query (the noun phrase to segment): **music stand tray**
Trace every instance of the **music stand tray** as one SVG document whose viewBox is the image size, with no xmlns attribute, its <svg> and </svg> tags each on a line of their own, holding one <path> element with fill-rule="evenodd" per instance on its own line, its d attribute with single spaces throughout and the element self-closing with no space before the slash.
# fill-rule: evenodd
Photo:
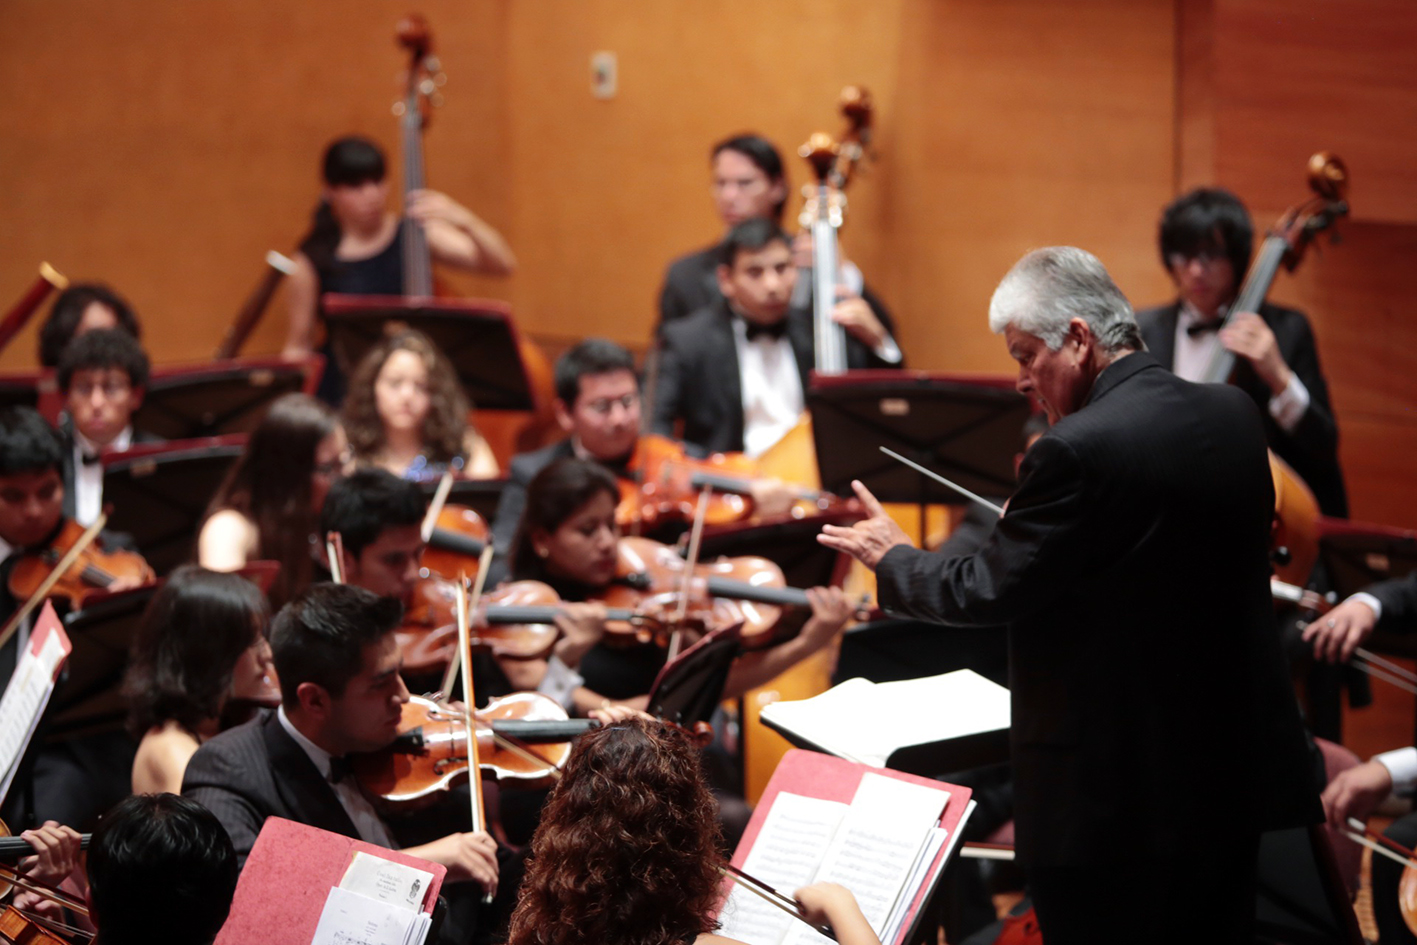
<svg viewBox="0 0 1417 945">
<path fill-rule="evenodd" d="M 657 675 L 648 698 L 648 710 L 652 715 L 683 725 L 709 720 L 722 699 L 723 689 L 733 661 L 741 650 L 741 623 L 712 630 L 664 666 Z"/>
<path fill-rule="evenodd" d="M 929 373 L 912 371 L 872 370 L 830 376 L 814 375 L 807 395 L 822 485 L 836 494 L 851 495 L 851 480 L 860 479 L 880 501 L 919 504 L 961 504 L 969 500 L 878 451 L 885 445 L 979 495 L 1010 495 L 1017 485 L 1013 458 L 1021 449 L 1021 431 L 1032 409 L 1028 398 L 1014 390 L 1013 378 L 998 375 Z"/>
<path fill-rule="evenodd" d="M 254 431 L 272 402 L 288 393 L 314 394 L 325 362 L 319 354 L 300 361 L 265 358 L 234 359 L 199 365 L 174 365 L 154 368 L 142 404 L 133 416 L 134 428 L 170 440 L 186 440 Z"/>
<path fill-rule="evenodd" d="M 1417 532 L 1388 526 L 1323 517 L 1319 521 L 1319 538 L 1320 559 L 1334 591 L 1340 600 L 1377 582 L 1404 577 L 1417 570 Z M 1411 634 L 1378 630 L 1367 645 L 1376 651 L 1410 657 L 1417 656 L 1417 647 Z"/>
<path fill-rule="evenodd" d="M 110 451 L 103 453 L 103 502 L 112 507 L 107 527 L 131 536 L 140 552 L 159 575 L 165 575 L 180 564 L 192 560 L 196 536 L 210 503 L 228 472 L 244 449 L 246 437 L 242 434 L 157 444 L 145 444 L 123 451 Z"/>
<path fill-rule="evenodd" d="M 478 409 L 529 411 L 537 407 L 520 350 L 520 340 L 507 303 L 495 300 L 327 294 L 320 298 L 328 335 L 337 363 L 346 376 L 351 376 L 367 352 L 384 337 L 391 324 L 401 324 L 426 334 L 451 362 L 469 398 Z"/>
<path fill-rule="evenodd" d="M 64 618 L 65 630 L 73 643 L 73 651 L 62 674 L 46 717 L 45 739 L 50 742 L 122 729 L 128 712 L 128 703 L 121 690 L 132 639 L 158 584 L 113 594 L 96 595 L 88 605 Z"/>
<path fill-rule="evenodd" d="M 51 423 L 55 423 L 63 405 L 62 398 L 58 391 L 54 372 L 46 369 L 27 370 L 0 373 L 0 409 L 18 406 L 25 406 L 37 409 Z"/>
<path fill-rule="evenodd" d="M 834 585 L 844 578 L 848 563 L 839 553 L 820 544 L 816 539 L 824 524 L 848 526 L 866 517 L 863 509 L 856 502 L 835 511 L 757 522 L 748 521 L 723 525 L 706 525 L 701 539 L 700 559 L 706 561 L 719 556 L 731 557 L 754 555 L 767 558 L 780 567 L 789 586 L 806 587 Z"/>
</svg>

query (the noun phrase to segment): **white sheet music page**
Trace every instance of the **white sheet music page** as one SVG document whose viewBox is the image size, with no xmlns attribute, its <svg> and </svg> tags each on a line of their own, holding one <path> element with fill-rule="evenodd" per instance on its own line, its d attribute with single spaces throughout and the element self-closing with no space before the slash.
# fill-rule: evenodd
<svg viewBox="0 0 1417 945">
<path fill-rule="evenodd" d="M 820 695 L 805 700 L 778 702 L 762 708 L 763 717 L 833 754 L 881 768 L 897 747 L 932 743 L 983 732 L 1007 729 L 1010 724 L 1010 691 L 967 669 L 950 673 L 917 679 L 877 684 L 858 678 L 850 679 Z"/>
<path fill-rule="evenodd" d="M 846 815 L 831 842 L 812 881 L 833 881 L 852 891 L 872 928 L 880 936 L 936 826 L 950 796 L 946 791 L 868 772 L 864 775 Z M 830 945 L 830 941 L 803 923 L 794 923 L 782 945 Z"/>
<path fill-rule="evenodd" d="M 759 834 L 742 867 L 743 871 L 788 896 L 801 886 L 809 884 L 849 806 L 845 804 L 781 791 L 776 797 Z M 718 934 L 754 945 L 772 945 L 782 939 L 792 925 L 805 925 L 735 883 L 720 915 L 722 926 Z"/>
<path fill-rule="evenodd" d="M 427 931 L 426 917 L 422 914 L 403 908 L 398 903 L 386 903 L 335 886 L 330 890 L 311 945 L 419 945 Z"/>
<path fill-rule="evenodd" d="M 14 672 L 0 700 L 0 771 L 4 772 L 0 784 L 0 801 L 4 800 L 17 772 L 18 764 L 24 753 L 53 692 L 59 671 L 72 649 L 51 602 L 46 602 L 35 624 L 26 648 L 19 658 Z"/>
</svg>

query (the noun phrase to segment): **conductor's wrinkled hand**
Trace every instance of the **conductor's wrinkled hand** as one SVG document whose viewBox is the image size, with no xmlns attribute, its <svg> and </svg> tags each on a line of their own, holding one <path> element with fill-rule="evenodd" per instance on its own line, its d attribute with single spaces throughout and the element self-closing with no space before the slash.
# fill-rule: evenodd
<svg viewBox="0 0 1417 945">
<path fill-rule="evenodd" d="M 822 544 L 852 556 L 874 571 L 882 558 L 890 549 L 899 545 L 912 545 L 910 539 L 896 522 L 888 516 L 878 501 L 861 482 L 854 480 L 852 484 L 854 491 L 865 507 L 869 517 L 849 527 L 830 525 L 825 525 L 817 540 Z"/>
</svg>

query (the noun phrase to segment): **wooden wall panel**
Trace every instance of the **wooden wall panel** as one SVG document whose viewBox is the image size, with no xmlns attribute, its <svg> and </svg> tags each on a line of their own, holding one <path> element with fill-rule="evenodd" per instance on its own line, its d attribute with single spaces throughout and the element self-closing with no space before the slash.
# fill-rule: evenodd
<svg viewBox="0 0 1417 945">
<path fill-rule="evenodd" d="M 140 4 L 114 4 L 93 0 L 11 0 L 5 4 L 0 83 L 6 105 L 0 142 L 0 216 L 5 222 L 0 265 L 0 299 L 16 297 L 44 258 L 72 277 L 105 279 L 130 298 L 149 328 L 148 345 L 159 362 L 207 357 L 261 271 L 267 249 L 290 249 L 304 231 L 318 192 L 318 159 L 327 140 L 354 131 L 396 148 L 396 125 L 390 112 L 402 59 L 392 40 L 396 21 L 409 10 L 402 0 L 316 0 L 295 4 L 241 0 L 147 0 Z M 429 179 L 505 227 L 506 205 L 501 36 L 502 4 L 493 0 L 426 0 L 418 5 L 430 19 L 449 74 L 446 99 L 428 136 Z M 248 350 L 271 352 L 283 341 L 284 317 L 279 298 Z M 33 328 L 0 355 L 0 367 L 26 367 L 34 362 Z M 472 287 L 505 294 L 505 284 Z"/>
</svg>

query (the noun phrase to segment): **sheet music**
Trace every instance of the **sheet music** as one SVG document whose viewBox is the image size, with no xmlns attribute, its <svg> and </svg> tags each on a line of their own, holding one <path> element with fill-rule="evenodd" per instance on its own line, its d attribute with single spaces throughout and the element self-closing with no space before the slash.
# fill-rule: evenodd
<svg viewBox="0 0 1417 945">
<path fill-rule="evenodd" d="M 879 684 L 860 678 L 852 678 L 811 699 L 773 703 L 763 708 L 762 716 L 837 756 L 883 768 L 891 752 L 899 747 L 937 742 L 982 732 L 1006 729 L 1010 726 L 1010 691 L 971 671 L 961 670 L 936 676 Z"/>
<path fill-rule="evenodd" d="M 882 943 L 890 943 L 898 938 L 910 907 L 913 894 L 928 880 L 929 870 L 941 848 L 945 843 L 949 832 L 940 826 L 932 829 L 913 865 L 908 878 L 892 910 L 881 938 Z"/>
<path fill-rule="evenodd" d="M 70 651 L 68 640 L 60 627 L 51 604 L 46 604 L 31 640 L 31 645 L 25 648 L 0 702 L 0 768 L 4 773 L 0 783 L 0 803 L 5 799 L 17 773 L 19 763 L 54 690 L 58 670 Z M 37 654 L 34 645 L 35 641 L 40 643 Z"/>
<path fill-rule="evenodd" d="M 345 889 L 335 887 L 330 890 L 311 945 L 422 945 L 428 929 L 428 917 L 422 913 L 410 911 L 395 903 L 384 903 Z"/>
<path fill-rule="evenodd" d="M 812 881 L 837 883 L 851 890 L 871 927 L 881 936 L 898 900 L 948 801 L 948 792 L 868 772 L 863 777 L 847 813 L 825 853 Z M 783 945 L 830 945 L 830 941 L 803 923 L 795 923 L 783 940 Z"/>
<path fill-rule="evenodd" d="M 777 795 L 742 869 L 747 873 L 789 896 L 800 887 L 809 884 L 835 833 L 847 813 L 847 804 L 783 792 Z M 792 925 L 805 925 L 735 883 L 720 916 L 722 924 L 719 934 L 753 945 L 772 945 L 780 940 Z"/>
<path fill-rule="evenodd" d="M 414 911 L 421 911 L 428 889 L 434 878 L 432 873 L 361 851 L 356 851 L 338 887 L 378 901 Z"/>
</svg>

